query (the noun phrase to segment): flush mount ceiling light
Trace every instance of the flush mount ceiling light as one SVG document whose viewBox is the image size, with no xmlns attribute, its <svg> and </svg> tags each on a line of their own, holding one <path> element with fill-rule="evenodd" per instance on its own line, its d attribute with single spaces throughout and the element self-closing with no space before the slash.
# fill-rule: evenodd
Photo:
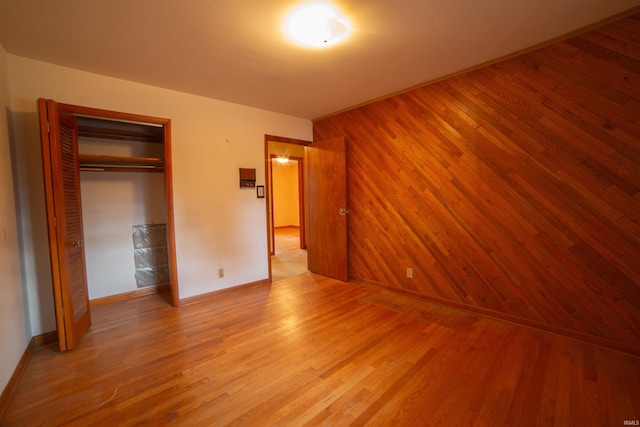
<svg viewBox="0 0 640 427">
<path fill-rule="evenodd" d="M 332 6 L 325 4 L 312 4 L 298 9 L 293 13 L 288 21 L 287 26 L 288 33 L 290 37 L 299 43 L 309 46 L 316 47 L 323 47 L 335 44 L 346 38 L 349 32 L 349 25 L 347 20 L 339 15 L 338 11 Z"/>
</svg>

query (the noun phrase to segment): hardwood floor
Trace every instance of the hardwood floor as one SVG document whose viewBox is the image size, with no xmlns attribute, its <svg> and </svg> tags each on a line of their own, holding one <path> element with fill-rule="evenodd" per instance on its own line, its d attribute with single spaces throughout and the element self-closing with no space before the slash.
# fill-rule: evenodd
<svg viewBox="0 0 640 427">
<path fill-rule="evenodd" d="M 274 228 L 274 237 L 276 253 L 292 251 L 300 249 L 300 228 L 296 226 L 286 226 L 284 227 L 278 227 Z"/>
<path fill-rule="evenodd" d="M 161 293 L 93 308 L 93 326 L 74 351 L 61 355 L 54 344 L 38 347 L 0 425 L 7 426 L 60 425 L 190 425 L 199 426 L 406 425 L 559 426 L 622 426 L 625 420 L 640 420 L 640 359 L 576 341 L 352 283 L 343 283 L 309 273 L 263 287 L 247 288 L 221 294 L 220 298 L 172 309 Z"/>
</svg>

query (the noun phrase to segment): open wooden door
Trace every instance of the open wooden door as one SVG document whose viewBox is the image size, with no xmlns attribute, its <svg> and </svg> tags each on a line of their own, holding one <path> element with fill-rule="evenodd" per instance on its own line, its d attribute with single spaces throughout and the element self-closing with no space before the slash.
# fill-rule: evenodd
<svg viewBox="0 0 640 427">
<path fill-rule="evenodd" d="M 327 140 L 311 143 L 307 148 L 308 178 L 308 213 L 309 222 L 307 246 L 309 268 L 311 272 L 344 281 L 348 281 L 348 215 L 346 143 L 344 136 Z"/>
<path fill-rule="evenodd" d="M 78 159 L 77 129 L 76 118 L 53 101 L 40 99 L 39 104 L 40 122 L 48 229 L 54 298 L 59 345 L 61 351 L 73 349 L 91 324 L 84 252 Z"/>
</svg>

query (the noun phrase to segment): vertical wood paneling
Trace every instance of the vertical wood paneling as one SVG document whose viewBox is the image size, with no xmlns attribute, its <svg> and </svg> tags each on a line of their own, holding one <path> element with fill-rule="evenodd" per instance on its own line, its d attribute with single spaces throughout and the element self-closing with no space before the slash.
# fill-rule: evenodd
<svg viewBox="0 0 640 427">
<path fill-rule="evenodd" d="M 578 337 L 640 348 L 640 133 L 640 16 L 634 16 L 524 55 L 314 122 L 314 141 L 343 135 L 347 137 L 350 221 L 350 277 L 402 292 L 512 319 Z M 414 279 L 406 278 L 406 267 L 414 268 Z"/>
</svg>

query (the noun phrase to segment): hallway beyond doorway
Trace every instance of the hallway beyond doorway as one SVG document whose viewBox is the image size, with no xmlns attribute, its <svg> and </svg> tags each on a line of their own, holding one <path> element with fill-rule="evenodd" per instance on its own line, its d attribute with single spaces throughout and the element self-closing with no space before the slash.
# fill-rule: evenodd
<svg viewBox="0 0 640 427">
<path fill-rule="evenodd" d="M 300 234 L 299 227 L 291 226 L 274 228 L 275 254 L 271 257 L 272 267 L 272 282 L 274 282 L 304 273 L 308 271 L 307 252 L 305 249 L 300 249 Z"/>
</svg>

